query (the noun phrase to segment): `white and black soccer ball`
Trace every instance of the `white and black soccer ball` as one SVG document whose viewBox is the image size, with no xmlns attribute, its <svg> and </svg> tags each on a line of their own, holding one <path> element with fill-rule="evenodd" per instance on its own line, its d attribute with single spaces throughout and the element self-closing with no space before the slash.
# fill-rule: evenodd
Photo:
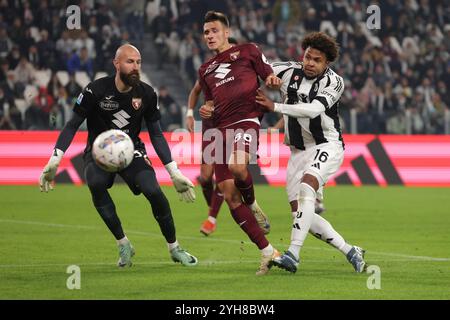
<svg viewBox="0 0 450 320">
<path fill-rule="evenodd" d="M 92 153 L 93 158 L 99 167 L 108 172 L 117 172 L 124 169 L 132 162 L 134 155 L 134 145 L 132 139 L 123 131 L 115 129 L 111 129 L 101 133 L 96 138 L 93 144 Z"/>
</svg>

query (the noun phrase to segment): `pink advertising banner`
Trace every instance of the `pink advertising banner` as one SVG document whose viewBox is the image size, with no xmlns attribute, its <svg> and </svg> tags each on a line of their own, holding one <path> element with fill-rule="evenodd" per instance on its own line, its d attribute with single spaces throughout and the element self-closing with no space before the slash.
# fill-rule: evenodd
<svg viewBox="0 0 450 320">
<path fill-rule="evenodd" d="M 329 185 L 376 185 L 435 186 L 450 187 L 450 136 L 434 135 L 345 135 L 345 158 L 340 170 L 329 180 Z M 42 169 L 47 162 L 58 136 L 59 132 L 28 131 L 0 131 L 0 185 L 36 185 Z M 260 137 L 258 166 L 253 166 L 252 171 L 255 182 L 281 186 L 285 184 L 287 163 L 290 151 L 283 143 L 283 135 L 262 133 Z M 178 133 L 165 133 L 174 157 L 184 174 L 195 181 L 199 173 L 201 154 L 201 134 Z M 82 156 L 87 138 L 87 132 L 78 132 L 64 157 L 58 171 L 57 182 L 65 182 L 80 185 L 84 182 Z M 148 134 L 144 132 L 140 135 L 146 145 L 148 154 L 152 162 L 160 184 L 165 185 L 170 184 L 170 178 L 158 158 L 149 140 Z"/>
</svg>

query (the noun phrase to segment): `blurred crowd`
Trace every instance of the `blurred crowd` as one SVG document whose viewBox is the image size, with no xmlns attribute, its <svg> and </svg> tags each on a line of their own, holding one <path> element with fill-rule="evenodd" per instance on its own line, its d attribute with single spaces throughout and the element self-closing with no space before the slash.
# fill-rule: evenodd
<svg viewBox="0 0 450 320">
<path fill-rule="evenodd" d="M 202 0 L 102 1 L 90 0 L 75 2 L 80 8 L 82 29 L 67 29 L 67 1 L 0 0 L 0 129 L 61 129 L 67 120 L 74 102 L 83 84 L 101 75 L 114 73 L 111 61 L 117 46 L 127 42 L 135 43 L 140 48 L 144 47 L 144 33 L 150 34 L 158 57 L 156 64 L 161 68 L 168 63 L 178 65 L 188 88 L 195 82 L 199 66 L 211 56 L 202 39 L 202 23 L 204 15 L 208 10 L 222 11 L 228 15 L 231 25 L 232 35 L 239 43 L 253 42 L 259 45 L 270 61 L 300 60 L 302 56 L 301 41 L 308 32 L 322 30 L 337 38 L 341 48 L 341 56 L 332 68 L 345 78 L 346 89 L 341 100 L 341 119 L 344 131 L 349 132 L 351 124 L 356 125 L 358 133 L 444 133 L 446 116 L 450 105 L 449 87 L 450 83 L 450 8 L 445 0 L 407 0 L 403 1 L 347 0 L 257 0 L 239 1 L 235 0 L 213 1 Z M 162 129 L 167 130 L 182 122 L 181 108 L 170 95 L 171 90 L 183 90 L 179 88 L 161 88 L 163 98 L 160 103 L 166 112 Z M 366 12 L 368 5 L 377 5 L 380 9 L 380 29 L 369 29 L 366 23 L 371 14 Z M 271 126 L 278 120 L 275 114 L 265 117 L 264 126 Z M 84 74 L 84 82 L 78 76 L 80 72 Z"/>
<path fill-rule="evenodd" d="M 198 67 L 211 56 L 202 39 L 202 23 L 205 12 L 212 9 L 225 12 L 230 20 L 232 35 L 239 43 L 253 42 L 259 45 L 270 61 L 300 60 L 302 56 L 301 42 L 306 33 L 320 30 L 336 37 L 341 47 L 341 56 L 332 67 L 345 79 L 346 89 L 342 98 L 341 111 L 343 127 L 348 133 L 353 113 L 358 133 L 426 133 L 435 134 L 444 133 L 446 111 L 450 105 L 450 96 L 448 92 L 450 83 L 450 8 L 447 1 L 409 0 L 402 1 L 390 0 L 379 1 L 369 0 L 313 0 L 309 1 L 281 0 L 224 1 L 212 3 L 200 0 L 155 1 L 149 21 L 154 40 L 162 58 L 159 63 L 177 63 L 186 76 L 190 85 L 196 80 Z M 377 5 L 380 10 L 380 29 L 369 30 L 366 23 L 371 14 L 366 12 L 368 5 Z M 277 119 L 273 114 L 265 119 L 265 126 L 272 126 Z"/>
<path fill-rule="evenodd" d="M 131 42 L 140 44 L 143 42 L 144 12 L 145 1 L 133 1 L 126 5 L 123 1 L 81 1 L 73 3 L 79 7 L 80 27 L 71 28 L 67 23 L 69 16 L 78 11 L 66 11 L 73 2 L 54 0 L 0 0 L 0 129 L 25 129 L 36 130 L 61 129 L 67 121 L 76 98 L 87 83 L 99 76 L 114 73 L 112 59 L 118 46 L 124 43 Z M 77 21 L 75 16 L 71 21 Z"/>
</svg>

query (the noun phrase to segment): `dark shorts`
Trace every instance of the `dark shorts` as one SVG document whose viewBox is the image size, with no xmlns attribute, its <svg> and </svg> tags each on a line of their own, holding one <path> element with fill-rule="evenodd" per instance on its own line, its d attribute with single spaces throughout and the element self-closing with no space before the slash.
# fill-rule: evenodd
<svg viewBox="0 0 450 320">
<path fill-rule="evenodd" d="M 216 144 L 216 148 L 222 148 L 221 157 L 217 157 L 214 166 L 217 183 L 230 179 L 234 179 L 234 178 L 228 167 L 228 163 L 231 153 L 241 150 L 248 154 L 250 154 L 251 158 L 256 159 L 259 142 L 259 133 L 260 125 L 251 121 L 245 121 L 230 126 L 228 127 L 219 129 L 222 135 L 222 139 L 223 141 L 222 146 Z"/>
<path fill-rule="evenodd" d="M 87 176 L 87 172 L 86 168 L 91 165 L 95 166 L 95 171 L 96 175 L 101 175 L 103 179 L 101 179 L 106 181 L 106 186 L 108 189 L 111 188 L 114 182 L 117 173 L 125 182 L 133 193 L 133 194 L 138 195 L 142 192 L 136 182 L 136 176 L 141 172 L 145 170 L 149 170 L 155 173 L 150 160 L 147 155 L 145 151 L 136 150 L 134 154 L 134 159 L 127 168 L 116 173 L 107 172 L 100 168 L 95 162 L 92 157 L 92 154 L 89 152 L 84 155 L 85 167 L 85 180 L 88 181 L 90 177 Z"/>
</svg>

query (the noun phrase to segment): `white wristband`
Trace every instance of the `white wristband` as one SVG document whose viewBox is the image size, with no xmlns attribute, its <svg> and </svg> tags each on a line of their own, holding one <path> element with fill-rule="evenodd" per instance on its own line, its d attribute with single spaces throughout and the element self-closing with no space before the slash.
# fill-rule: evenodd
<svg viewBox="0 0 450 320">
<path fill-rule="evenodd" d="M 55 148 L 53 151 L 52 155 L 49 160 L 49 163 L 59 165 L 59 164 L 63 157 L 64 153 L 62 150 Z"/>
<path fill-rule="evenodd" d="M 165 167 L 171 177 L 175 174 L 179 172 L 181 172 L 180 171 L 177 166 L 177 163 L 174 161 L 171 162 L 165 165 Z"/>
<path fill-rule="evenodd" d="M 193 109 L 188 108 L 186 115 L 186 117 L 193 117 L 194 116 Z"/>
</svg>

